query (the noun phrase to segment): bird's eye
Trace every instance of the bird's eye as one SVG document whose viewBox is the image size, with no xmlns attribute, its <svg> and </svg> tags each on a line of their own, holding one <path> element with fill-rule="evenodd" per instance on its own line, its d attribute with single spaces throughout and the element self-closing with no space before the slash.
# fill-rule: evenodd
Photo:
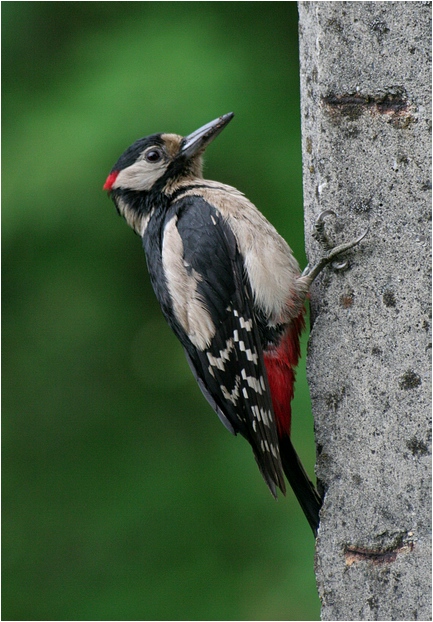
<svg viewBox="0 0 433 622">
<path fill-rule="evenodd" d="M 145 158 L 147 162 L 153 163 L 158 162 L 162 157 L 162 152 L 158 149 L 151 149 L 145 153 Z"/>
</svg>

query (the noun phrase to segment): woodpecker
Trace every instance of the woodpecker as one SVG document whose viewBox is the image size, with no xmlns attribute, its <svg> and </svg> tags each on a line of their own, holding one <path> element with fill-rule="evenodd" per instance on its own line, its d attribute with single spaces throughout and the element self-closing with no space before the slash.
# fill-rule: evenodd
<svg viewBox="0 0 433 622">
<path fill-rule="evenodd" d="M 360 241 L 363 237 L 327 250 L 317 265 L 301 272 L 289 246 L 268 221 L 240 191 L 226 184 L 204 179 L 202 173 L 202 156 L 206 148 L 234 117 L 229 112 L 185 137 L 170 133 L 154 134 L 138 140 L 121 155 L 109 174 L 103 187 L 110 195 L 118 212 L 142 239 L 151 282 L 165 318 L 183 346 L 189 365 L 202 392 L 227 429 L 235 435 L 239 433 L 249 442 L 261 473 L 273 496 L 277 498 L 277 490 L 286 493 L 285 474 L 315 534 L 318 528 L 321 499 L 299 460 L 290 438 L 292 397 L 294 393 L 295 370 L 300 354 L 299 336 L 304 326 L 304 305 L 311 283 L 324 266 Z M 317 223 L 323 239 L 323 215 Z"/>
</svg>

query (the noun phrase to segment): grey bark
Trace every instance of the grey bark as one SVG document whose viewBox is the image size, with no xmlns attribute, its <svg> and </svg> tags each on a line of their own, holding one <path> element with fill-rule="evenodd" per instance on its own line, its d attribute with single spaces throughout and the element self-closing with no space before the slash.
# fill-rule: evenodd
<svg viewBox="0 0 433 622">
<path fill-rule="evenodd" d="M 317 475 L 325 494 L 316 552 L 317 583 L 324 620 L 429 620 L 431 615 L 430 560 L 431 539 L 430 448 L 430 310 L 430 87 L 430 2 L 299 2 L 304 191 L 307 252 L 311 266 L 320 254 L 319 244 L 311 235 L 311 227 L 320 211 L 334 209 L 339 217 L 326 219 L 334 244 L 353 238 L 369 226 L 369 233 L 356 249 L 349 251 L 347 269 L 325 269 L 311 290 L 312 329 L 307 364 L 317 443 Z"/>
</svg>

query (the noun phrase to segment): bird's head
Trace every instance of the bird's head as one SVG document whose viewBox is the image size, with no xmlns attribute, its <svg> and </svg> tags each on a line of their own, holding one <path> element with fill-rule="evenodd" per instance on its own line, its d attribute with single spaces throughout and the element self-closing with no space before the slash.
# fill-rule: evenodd
<svg viewBox="0 0 433 622">
<path fill-rule="evenodd" d="M 202 155 L 206 148 L 233 118 L 233 113 L 228 113 L 207 124 L 185 137 L 170 133 L 154 134 L 136 141 L 121 155 L 108 176 L 103 187 L 111 196 L 118 210 L 137 233 L 143 235 L 143 225 L 147 225 L 148 218 L 154 200 L 161 196 L 169 196 L 183 180 L 202 177 Z"/>
</svg>

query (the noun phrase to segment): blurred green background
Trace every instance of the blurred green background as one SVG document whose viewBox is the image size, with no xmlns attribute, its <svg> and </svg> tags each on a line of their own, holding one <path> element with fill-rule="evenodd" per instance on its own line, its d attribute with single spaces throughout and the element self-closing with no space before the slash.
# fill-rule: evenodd
<svg viewBox="0 0 433 622">
<path fill-rule="evenodd" d="M 117 215 L 101 186 L 118 156 L 137 138 L 158 131 L 186 134 L 223 113 L 233 110 L 237 116 L 207 152 L 205 176 L 237 186 L 265 213 L 291 245 L 304 266 L 296 2 L 2 2 L 3 65 L 3 620 L 314 620 L 320 616 L 315 586 L 313 537 L 292 493 L 275 503 L 262 480 L 247 442 L 229 435 L 205 401 L 189 371 L 182 350 L 164 322 L 150 286 L 140 241 Z M 309 471 L 313 473 L 314 443 L 303 359 L 299 372 L 294 409 L 294 441 Z"/>
</svg>

